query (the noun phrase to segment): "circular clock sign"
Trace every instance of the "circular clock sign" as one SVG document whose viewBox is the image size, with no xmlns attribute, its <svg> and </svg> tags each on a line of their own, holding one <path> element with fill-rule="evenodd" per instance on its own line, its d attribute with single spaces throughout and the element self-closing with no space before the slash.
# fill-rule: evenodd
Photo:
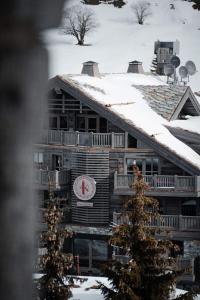
<svg viewBox="0 0 200 300">
<path fill-rule="evenodd" d="M 94 178 L 91 177 L 86 175 L 82 175 L 82 176 L 77 177 L 74 182 L 73 186 L 73 190 L 77 198 L 78 198 L 81 200 L 85 200 L 85 201 L 89 200 L 94 197 L 94 196 L 96 192 L 96 183 L 94 179 Z"/>
</svg>

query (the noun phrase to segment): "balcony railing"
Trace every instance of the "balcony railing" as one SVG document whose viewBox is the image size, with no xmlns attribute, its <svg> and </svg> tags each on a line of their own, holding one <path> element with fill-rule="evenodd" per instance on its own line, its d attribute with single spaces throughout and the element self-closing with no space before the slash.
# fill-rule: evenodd
<svg viewBox="0 0 200 300">
<path fill-rule="evenodd" d="M 66 145 L 71 146 L 78 146 L 99 147 L 123 148 L 127 147 L 127 133 L 99 133 L 87 132 L 69 131 L 53 130 L 49 130 L 43 133 L 42 142 L 46 143 L 47 144 Z"/>
<path fill-rule="evenodd" d="M 173 215 L 161 215 L 160 218 L 152 218 L 151 223 L 147 225 L 149 226 L 156 227 L 160 227 L 160 228 L 173 230 L 178 231 L 200 231 L 200 216 L 193 216 Z M 113 223 L 117 225 L 123 224 L 124 223 L 128 223 L 128 218 L 120 213 L 114 212 L 113 215 Z"/>
<path fill-rule="evenodd" d="M 61 187 L 66 186 L 69 182 L 69 175 L 68 171 L 64 170 L 60 171 L 49 171 L 36 169 L 35 171 L 34 169 L 34 183 L 36 186 L 40 185 L 38 186 L 49 187 L 47 186 L 51 185 L 51 187 L 55 189 L 59 189 Z"/>
<path fill-rule="evenodd" d="M 144 182 L 148 184 L 149 189 L 146 191 L 152 192 L 156 192 L 160 194 L 168 192 L 173 193 L 171 192 L 184 193 L 182 192 L 196 193 L 200 192 L 200 176 L 188 176 L 166 175 L 143 175 Z M 114 190 L 117 191 L 121 191 L 122 195 L 124 190 L 125 191 L 133 192 L 132 185 L 133 185 L 134 177 L 133 175 L 129 175 L 117 174 L 117 171 L 114 175 Z"/>
</svg>

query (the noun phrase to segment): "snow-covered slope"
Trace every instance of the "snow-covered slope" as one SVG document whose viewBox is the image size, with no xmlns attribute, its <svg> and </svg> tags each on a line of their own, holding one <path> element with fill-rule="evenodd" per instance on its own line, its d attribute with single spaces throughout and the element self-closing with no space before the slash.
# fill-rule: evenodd
<svg viewBox="0 0 200 300">
<path fill-rule="evenodd" d="M 191 3 L 180 0 L 153 0 L 149 1 L 151 4 L 152 14 L 146 21 L 144 25 L 138 25 L 134 19 L 134 15 L 130 7 L 135 0 L 126 0 L 127 4 L 121 8 L 115 8 L 113 5 L 103 4 L 96 6 L 89 6 L 95 13 L 99 24 L 98 28 L 86 38 L 86 42 L 92 46 L 81 47 L 76 45 L 76 41 L 72 37 L 64 35 L 60 30 L 52 30 L 45 33 L 50 59 L 50 77 L 54 76 L 58 74 L 80 73 L 83 61 L 93 60 L 99 62 L 100 72 L 106 73 L 115 72 L 119 73 L 127 71 L 128 62 L 135 59 L 142 61 L 145 71 L 149 71 L 153 55 L 154 43 L 157 39 L 164 41 L 175 41 L 177 38 L 180 42 L 180 53 L 181 63 L 184 64 L 188 60 L 193 60 L 196 64 L 198 70 L 200 70 L 200 12 L 193 9 Z M 189 83 L 194 91 L 200 91 L 200 71 L 191 78 Z M 79 0 L 71 0 L 68 5 L 70 6 L 82 2 Z M 170 9 L 171 2 L 175 5 L 175 10 Z"/>
</svg>

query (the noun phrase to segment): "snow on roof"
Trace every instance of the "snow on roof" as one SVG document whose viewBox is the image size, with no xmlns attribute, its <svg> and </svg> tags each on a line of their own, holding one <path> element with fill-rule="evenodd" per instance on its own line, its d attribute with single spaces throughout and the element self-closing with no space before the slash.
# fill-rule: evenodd
<svg viewBox="0 0 200 300">
<path fill-rule="evenodd" d="M 153 138 L 159 143 L 174 152 L 180 157 L 187 161 L 191 164 L 200 169 L 200 156 L 188 146 L 173 136 L 165 126 L 170 124 L 169 122 L 155 112 L 149 105 L 141 91 L 136 88 L 136 85 L 144 85 L 162 86 L 166 84 L 157 77 L 152 75 L 142 74 L 124 73 L 126 74 L 107 74 L 101 75 L 101 78 L 88 76 L 89 75 L 63 75 L 59 77 L 63 80 L 67 81 L 86 94 L 93 100 L 96 101 L 102 105 L 104 105 L 114 113 L 121 117 L 124 121 L 139 129 L 149 136 Z"/>
<path fill-rule="evenodd" d="M 135 87 L 140 90 L 144 95 L 144 96 L 151 108 L 164 118 L 168 120 L 170 120 L 179 103 L 183 97 L 188 87 L 182 86 L 169 86 L 165 85 L 159 86 L 145 86 L 141 85 Z"/>
<path fill-rule="evenodd" d="M 200 116 L 186 116 L 187 119 L 185 120 L 177 120 L 171 121 L 169 125 L 172 127 L 181 128 L 181 129 L 189 131 L 200 134 Z"/>
</svg>

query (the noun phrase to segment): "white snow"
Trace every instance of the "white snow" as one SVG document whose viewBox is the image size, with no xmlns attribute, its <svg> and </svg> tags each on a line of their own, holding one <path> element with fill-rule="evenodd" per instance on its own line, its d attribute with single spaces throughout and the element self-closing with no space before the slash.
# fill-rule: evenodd
<svg viewBox="0 0 200 300">
<path fill-rule="evenodd" d="M 193 9 L 192 4 L 186 1 L 178 0 L 154 0 L 150 1 L 151 5 L 152 15 L 146 20 L 144 25 L 137 24 L 130 6 L 135 1 L 131 0 L 126 0 L 127 4 L 121 8 L 116 8 L 111 5 L 102 4 L 97 6 L 87 6 L 94 12 L 99 23 L 99 27 L 85 39 L 87 43 L 92 45 L 83 47 L 76 45 L 76 40 L 73 38 L 64 34 L 59 30 L 50 30 L 45 33 L 45 39 L 49 50 L 50 64 L 50 77 L 54 76 L 58 74 L 81 73 L 82 63 L 89 60 L 99 62 L 100 72 L 105 73 L 118 72 L 122 73 L 127 72 L 128 62 L 135 59 L 143 62 L 144 71 L 149 71 L 153 56 L 154 44 L 155 40 L 168 41 L 175 41 L 177 38 L 180 42 L 180 53 L 181 63 L 184 64 L 188 60 L 194 60 L 199 71 L 200 69 L 200 57 L 199 53 L 200 45 L 200 12 Z M 196 75 L 192 76 L 189 83 L 194 91 L 200 91 L 200 71 Z M 80 0 L 72 0 L 69 4 L 69 6 L 76 4 L 83 5 Z M 172 2 L 175 6 L 175 10 L 169 9 Z"/>
<path fill-rule="evenodd" d="M 184 130 L 187 130 L 196 133 L 200 134 L 200 116 L 187 116 L 187 119 L 185 120 L 175 120 L 170 122 L 170 126 L 180 128 Z"/>
<path fill-rule="evenodd" d="M 113 112 L 118 115 L 128 123 L 138 128 L 153 138 L 158 142 L 177 154 L 180 157 L 185 160 L 186 159 L 192 164 L 200 169 L 200 156 L 188 146 L 173 136 L 165 126 L 170 124 L 169 122 L 154 112 L 149 106 L 143 97 L 142 93 L 134 87 L 133 87 L 136 83 L 149 85 L 153 83 L 158 85 L 162 82 L 157 81 L 152 75 L 124 74 L 110 74 L 108 75 L 104 75 L 100 78 L 83 75 L 65 75 L 59 76 L 64 80 L 68 81 L 83 92 L 87 94 L 90 98 L 105 106 Z"/>
<path fill-rule="evenodd" d="M 96 282 L 100 282 L 109 287 L 111 286 L 110 283 L 106 277 L 100 277 L 88 276 L 90 277 L 82 276 L 77 276 L 80 278 L 85 279 L 87 280 L 82 283 L 78 283 L 80 282 L 78 281 L 74 283 L 80 286 L 72 289 L 73 296 L 69 299 L 72 300 L 104 300 L 104 298 L 100 290 L 98 289 L 91 288 L 92 286 L 96 286 L 99 284 Z M 181 295 L 186 293 L 186 290 L 176 289 L 174 294 L 173 292 L 173 298 Z M 34 273 L 33 278 L 38 279 L 42 277 L 42 274 L 35 274 Z M 196 300 L 200 300 L 200 295 L 199 295 L 194 299 Z"/>
</svg>

